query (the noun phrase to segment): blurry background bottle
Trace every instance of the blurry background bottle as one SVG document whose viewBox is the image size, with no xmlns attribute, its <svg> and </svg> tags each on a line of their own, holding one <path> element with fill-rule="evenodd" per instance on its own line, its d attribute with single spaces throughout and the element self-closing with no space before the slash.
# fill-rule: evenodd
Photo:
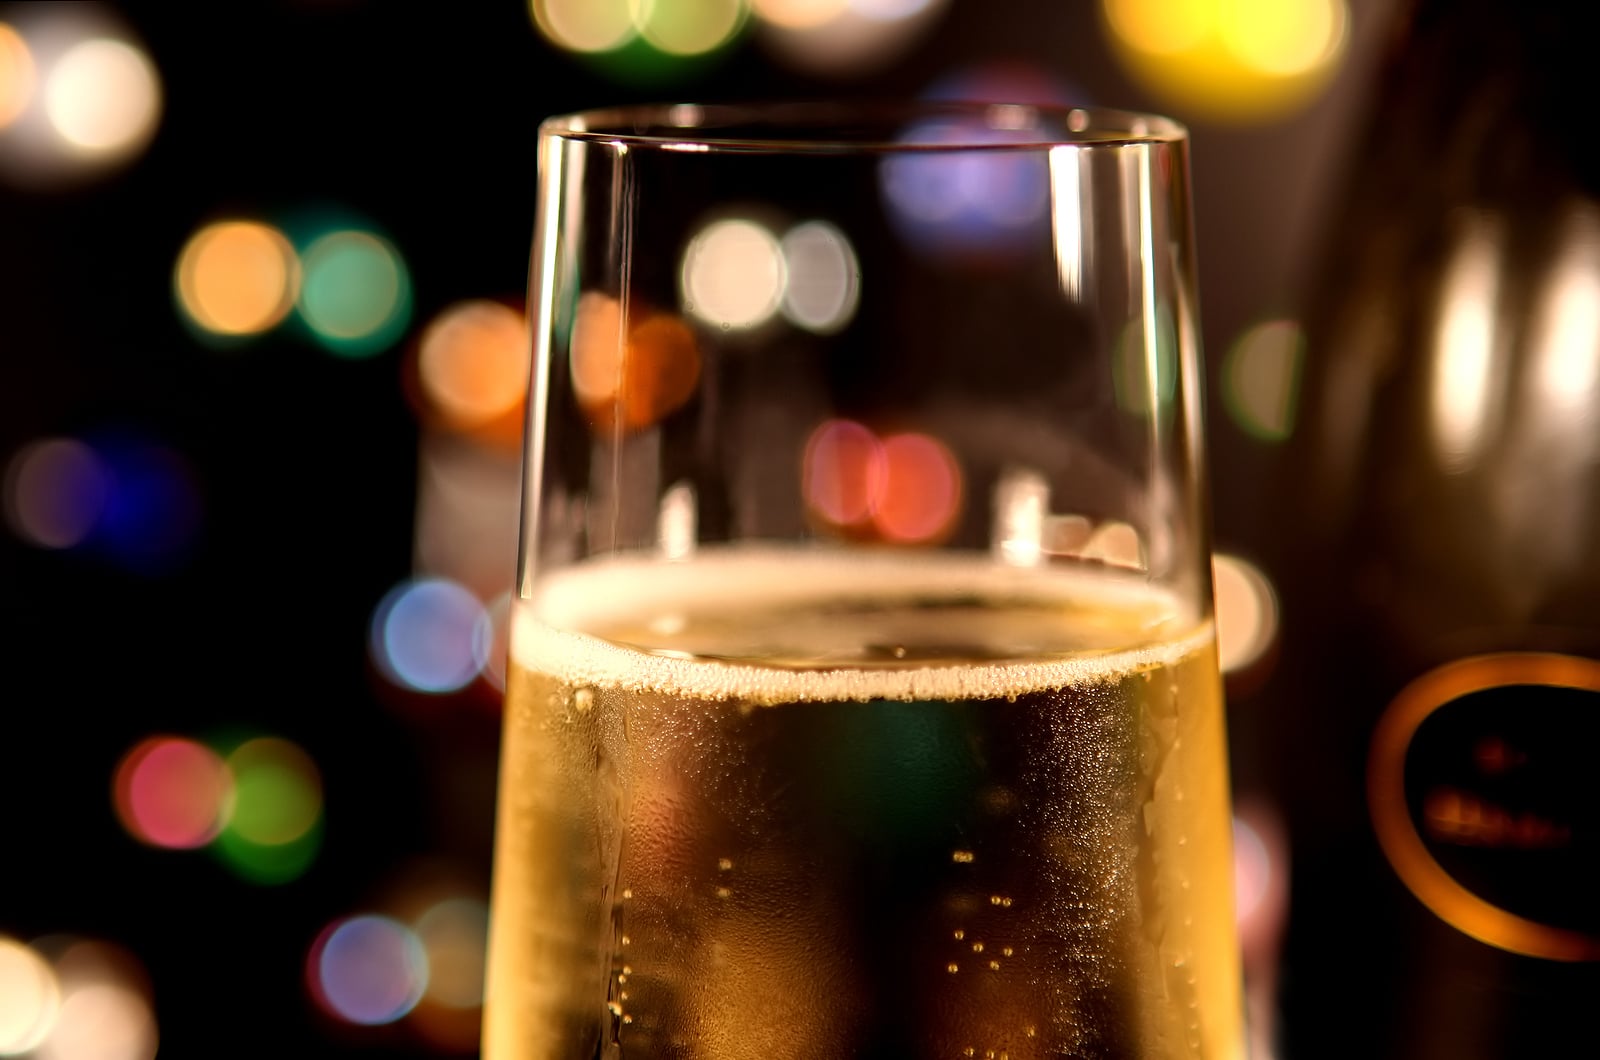
<svg viewBox="0 0 1600 1060">
<path fill-rule="evenodd" d="M 1388 62 L 1371 99 L 1368 127 L 1352 144 L 1342 209 L 1334 211 L 1305 308 L 1307 343 L 1297 422 L 1280 486 L 1289 521 L 1270 531 L 1287 639 L 1269 693 L 1274 713 L 1270 774 L 1289 824 L 1293 880 L 1280 977 L 1279 1054 L 1286 1060 L 1328 1057 L 1474 1058 L 1580 1054 L 1596 1049 L 1592 1008 L 1600 999 L 1600 538 L 1600 172 L 1593 86 L 1600 22 L 1593 7 L 1546 0 L 1417 0 L 1397 14 Z"/>
</svg>

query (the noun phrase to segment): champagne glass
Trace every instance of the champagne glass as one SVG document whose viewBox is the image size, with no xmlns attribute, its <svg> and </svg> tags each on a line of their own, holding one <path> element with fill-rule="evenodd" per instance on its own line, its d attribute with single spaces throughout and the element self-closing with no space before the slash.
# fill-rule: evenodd
<svg viewBox="0 0 1600 1060">
<path fill-rule="evenodd" d="M 504 721 L 485 1040 L 488 1060 L 845 1057 L 1234 1057 L 1242 1054 L 1224 727 L 1212 621 L 1185 130 L 1160 116 L 1029 105 L 939 103 L 881 107 L 806 105 L 640 107 L 552 118 L 543 124 L 530 302 L 535 340 L 521 545 Z"/>
</svg>

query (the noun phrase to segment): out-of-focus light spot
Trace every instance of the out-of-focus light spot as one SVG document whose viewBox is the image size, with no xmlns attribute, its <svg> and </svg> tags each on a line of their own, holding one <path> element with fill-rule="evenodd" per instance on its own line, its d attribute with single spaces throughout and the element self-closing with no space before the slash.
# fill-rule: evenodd
<svg viewBox="0 0 1600 1060">
<path fill-rule="evenodd" d="M 161 90 L 155 68 L 142 50 L 120 39 L 88 39 L 74 45 L 59 56 L 45 78 L 44 103 L 48 115 L 58 134 L 75 148 L 90 153 L 125 154 L 143 145 L 153 132 L 161 109 Z"/>
<path fill-rule="evenodd" d="M 817 75 L 836 77 L 859 76 L 884 66 L 907 51 L 948 6 L 948 0 L 750 0 L 763 44 L 782 64 Z"/>
<path fill-rule="evenodd" d="M 780 243 L 766 227 L 748 219 L 725 219 L 708 225 L 694 236 L 685 252 L 681 272 L 681 289 L 685 311 L 714 327 L 745 329 L 768 321 L 782 304 L 787 278 L 784 255 Z"/>
<path fill-rule="evenodd" d="M 935 540 L 950 528 L 959 509 L 962 491 L 960 469 L 948 447 L 936 439 L 923 434 L 908 433 L 889 436 L 883 440 L 881 453 L 883 465 L 881 492 L 874 507 L 873 522 L 886 540 L 903 543 L 921 543 Z"/>
<path fill-rule="evenodd" d="M 1291 436 L 1298 391 L 1298 380 L 1304 345 L 1304 336 L 1299 324 L 1291 320 L 1271 320 L 1253 326 L 1241 336 L 1230 351 L 1223 366 L 1223 397 L 1231 416 L 1240 429 L 1261 441 L 1278 442 Z"/>
<path fill-rule="evenodd" d="M 597 291 L 580 296 L 571 333 L 569 355 L 572 383 L 577 400 L 597 432 L 630 431 L 651 426 L 689 401 L 698 384 L 701 362 L 696 337 L 684 322 L 671 314 L 643 312 L 638 320 L 626 319 L 619 301 Z"/>
<path fill-rule="evenodd" d="M 1236 888 L 1236 918 L 1242 925 L 1259 911 L 1272 883 L 1272 870 L 1271 859 L 1261 838 L 1248 822 L 1235 817 L 1233 821 L 1234 856 Z"/>
<path fill-rule="evenodd" d="M 48 1036 L 55 1025 L 60 1005 L 60 989 L 54 969 L 35 949 L 15 939 L 0 935 L 0 1055 L 15 1055 L 29 1052 Z"/>
<path fill-rule="evenodd" d="M 469 591 L 447 578 L 423 578 L 402 583 L 386 595 L 375 612 L 372 625 L 372 654 L 379 667 L 393 682 L 424 693 L 447 693 L 457 691 L 472 681 L 486 663 L 492 638 L 492 625 L 483 604 Z"/>
<path fill-rule="evenodd" d="M 1113 49 L 1136 80 L 1179 112 L 1191 111 L 1220 120 L 1254 120 L 1278 118 L 1309 101 L 1325 86 L 1347 47 L 1349 17 L 1348 0 L 1101 0 L 1102 15 Z"/>
<path fill-rule="evenodd" d="M 320 773 L 308 755 L 296 745 L 280 738 L 260 737 L 242 743 L 229 754 L 225 763 L 234 785 L 233 808 L 226 827 L 248 842 L 265 846 L 278 846 L 294 842 L 308 834 L 319 821 L 323 807 Z"/>
<path fill-rule="evenodd" d="M 209 224 L 194 234 L 181 251 L 175 271 L 175 286 L 180 308 L 195 325 L 217 335 L 245 335 L 263 332 L 280 322 L 293 306 L 299 292 L 300 268 L 298 257 L 286 236 L 273 226 L 253 221 L 238 220 Z"/>
<path fill-rule="evenodd" d="M 17 452 L 8 464 L 3 499 L 8 522 L 21 539 L 44 548 L 62 549 L 74 547 L 85 540 L 105 510 L 111 487 L 108 470 L 93 449 L 79 441 L 65 437 L 33 442 Z"/>
<path fill-rule="evenodd" d="M 186 460 L 170 447 L 132 435 L 114 432 L 91 443 L 108 472 L 109 489 L 103 509 L 84 545 L 104 552 L 126 568 L 143 574 L 160 575 L 181 561 L 197 535 L 200 522 L 200 502 L 193 475 Z"/>
<path fill-rule="evenodd" d="M 308 973 L 313 994 L 329 1013 L 348 1022 L 364 1025 L 386 1024 L 402 1018 L 416 1006 L 429 985 L 428 960 L 422 942 L 414 931 L 386 916 L 367 914 L 339 921 L 329 927 L 311 948 Z"/>
<path fill-rule="evenodd" d="M 1585 202 L 1566 211 L 1562 233 L 1562 244 L 1537 292 L 1529 336 L 1531 400 L 1544 418 L 1554 417 L 1573 430 L 1592 422 L 1595 392 L 1600 383 L 1600 345 L 1594 337 L 1600 333 L 1600 211 Z"/>
<path fill-rule="evenodd" d="M 660 51 L 673 56 L 694 56 L 713 51 L 734 37 L 742 26 L 748 12 L 748 0 L 634 0 L 637 31 L 642 38 Z"/>
<path fill-rule="evenodd" d="M 298 302 L 299 313 L 312 332 L 331 352 L 348 356 L 365 356 L 384 350 L 403 330 L 409 318 L 411 297 L 409 274 L 399 253 L 388 241 L 363 230 L 335 230 L 316 238 L 302 251 L 303 280 Z"/>
<path fill-rule="evenodd" d="M 424 912 L 415 922 L 414 930 L 427 957 L 428 977 L 425 994 L 429 1000 L 451 1008 L 474 1008 L 482 1005 L 484 992 L 484 976 L 489 912 L 486 904 L 479 899 L 458 897 L 441 901 Z"/>
<path fill-rule="evenodd" d="M 10 25 L 0 21 L 0 128 L 7 126 L 21 115 L 32 99 L 36 74 L 32 53 L 23 37 Z"/>
<path fill-rule="evenodd" d="M 822 221 L 812 221 L 796 225 L 785 234 L 780 243 L 786 276 L 781 303 L 783 315 L 796 325 L 821 334 L 833 333 L 843 327 L 853 316 L 860 296 L 859 264 L 854 250 L 846 236 L 834 226 Z"/>
<path fill-rule="evenodd" d="M 851 7 L 851 0 L 751 0 L 752 11 L 760 19 L 773 26 L 784 29 L 801 30 L 821 26 L 843 15 Z"/>
<path fill-rule="evenodd" d="M 881 443 L 869 428 L 850 420 L 829 420 L 818 426 L 808 439 L 803 458 L 802 491 L 809 509 L 827 523 L 840 527 L 856 526 L 869 520 L 882 493 L 885 470 Z"/>
<path fill-rule="evenodd" d="M 1031 566 L 1040 563 L 1044 553 L 1044 532 L 1049 509 L 1050 488 L 1044 477 L 1034 470 L 1022 468 L 1008 468 L 1000 476 L 993 489 L 994 528 L 990 547 L 995 556 L 1007 564 L 1018 566 Z"/>
<path fill-rule="evenodd" d="M 131 954 L 117 946 L 93 940 L 53 938 L 39 941 L 36 946 L 53 960 L 54 973 L 59 983 L 61 1002 L 51 1030 L 31 1055 L 38 1060 L 150 1060 L 156 1055 L 158 1042 L 157 1026 L 149 1000 L 148 979 L 142 966 Z"/>
<path fill-rule="evenodd" d="M 528 330 L 522 316 L 507 306 L 490 300 L 469 300 L 447 307 L 428 325 L 420 340 L 418 358 L 419 377 L 425 395 L 449 426 L 465 429 L 475 428 L 516 413 L 523 406 L 528 380 L 530 349 Z"/>
<path fill-rule="evenodd" d="M 158 1044 L 156 1023 L 148 1002 L 135 991 L 114 983 L 93 983 L 72 991 L 63 999 L 55 1026 L 34 1055 L 41 1060 L 154 1060 Z"/>
<path fill-rule="evenodd" d="M 114 781 L 114 808 L 125 829 L 135 838 L 149 845 L 172 849 L 191 849 L 203 846 L 216 837 L 232 807 L 233 785 L 228 768 L 213 750 L 189 739 L 162 736 L 145 739 L 126 754 L 117 768 Z"/>
<path fill-rule="evenodd" d="M 1212 560 L 1219 662 L 1222 672 L 1231 673 L 1245 669 L 1262 657 L 1276 639 L 1279 621 L 1277 598 L 1271 582 L 1257 566 L 1242 558 L 1224 553 L 1215 553 Z"/>
<path fill-rule="evenodd" d="M 559 47 L 576 52 L 603 52 L 618 48 L 629 42 L 637 33 L 635 8 L 641 0 L 532 0 L 530 7 L 536 25 L 548 40 Z"/>
<path fill-rule="evenodd" d="M 1047 227 L 1051 190 L 1048 156 L 1044 150 L 984 151 L 982 146 L 1015 143 L 1027 131 L 976 118 L 944 117 L 916 122 L 898 138 L 905 144 L 971 144 L 973 151 L 895 153 L 884 159 L 880 172 L 883 193 L 896 230 L 909 246 L 934 257 L 982 259 L 1012 256 L 1038 240 Z"/>
</svg>

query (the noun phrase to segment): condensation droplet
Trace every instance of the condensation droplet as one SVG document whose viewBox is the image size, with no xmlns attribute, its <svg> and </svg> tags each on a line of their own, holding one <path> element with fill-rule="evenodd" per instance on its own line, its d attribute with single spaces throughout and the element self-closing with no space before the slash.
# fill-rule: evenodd
<svg viewBox="0 0 1600 1060">
<path fill-rule="evenodd" d="M 730 858 L 723 857 L 718 860 L 718 869 L 722 871 L 730 871 L 733 867 L 733 863 Z"/>
<path fill-rule="evenodd" d="M 619 943 L 623 946 L 628 946 L 631 942 L 630 937 L 626 935 L 622 935 Z"/>
<path fill-rule="evenodd" d="M 631 1024 L 633 1021 L 633 1017 L 625 1013 L 622 1017 L 622 1022 L 625 1024 Z"/>
<path fill-rule="evenodd" d="M 619 1002 L 607 1001 L 607 1007 L 613 1017 L 619 1017 L 623 1015 L 623 1011 Z"/>
<path fill-rule="evenodd" d="M 991 960 L 989 963 L 989 968 L 993 971 L 998 971 L 1001 966 L 999 960 Z"/>
<path fill-rule="evenodd" d="M 946 969 L 949 974 L 956 974 L 959 970 L 959 966 L 954 961 L 948 964 Z"/>
<path fill-rule="evenodd" d="M 1001 903 L 1002 907 L 1009 908 L 1012 904 L 1012 899 L 1008 897 L 1003 898 Z"/>
<path fill-rule="evenodd" d="M 1013 955 L 1013 947 L 1007 946 L 1002 948 L 1002 955 L 1009 958 Z"/>
<path fill-rule="evenodd" d="M 632 899 L 634 893 L 629 889 L 624 889 L 622 892 L 622 898 L 625 900 Z"/>
<path fill-rule="evenodd" d="M 625 965 L 622 968 L 622 975 L 631 975 L 632 971 L 631 966 Z"/>
<path fill-rule="evenodd" d="M 585 687 L 576 689 L 573 694 L 573 707 L 580 713 L 586 713 L 592 708 L 595 696 L 593 689 Z"/>
<path fill-rule="evenodd" d="M 730 889 L 725 887 L 719 887 L 716 892 L 718 897 L 722 899 L 726 899 L 730 897 L 731 893 Z"/>
<path fill-rule="evenodd" d="M 972 949 L 974 953 L 982 953 L 984 950 L 984 943 L 981 941 L 975 941 L 972 945 Z"/>
<path fill-rule="evenodd" d="M 618 974 L 617 981 L 619 985 L 625 984 L 627 980 L 627 976 L 626 973 Z"/>
<path fill-rule="evenodd" d="M 965 932 L 961 929 L 956 929 L 953 933 L 954 939 L 958 941 L 965 939 Z"/>
<path fill-rule="evenodd" d="M 977 1051 L 972 1047 L 968 1047 L 963 1050 L 963 1056 L 968 1057 L 975 1057 Z"/>
<path fill-rule="evenodd" d="M 992 895 L 990 898 L 991 905 L 996 906 L 1000 906 L 1002 903 L 1002 896 L 996 895 Z"/>
<path fill-rule="evenodd" d="M 965 850 L 957 850 L 952 853 L 952 862 L 963 864 L 968 864 L 973 862 L 975 857 L 973 852 Z"/>
<path fill-rule="evenodd" d="M 629 1000 L 629 994 L 625 991 L 621 991 L 619 994 L 619 999 L 624 1002 Z"/>
<path fill-rule="evenodd" d="M 1031 1039 L 1037 1037 L 1037 1032 L 1036 1028 L 1032 1026 L 1027 1026 L 1024 1031 L 1025 1036 Z"/>
</svg>

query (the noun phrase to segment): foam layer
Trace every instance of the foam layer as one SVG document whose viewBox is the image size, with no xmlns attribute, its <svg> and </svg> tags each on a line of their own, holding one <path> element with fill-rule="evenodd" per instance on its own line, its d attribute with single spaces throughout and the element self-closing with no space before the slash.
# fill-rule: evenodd
<svg viewBox="0 0 1600 1060">
<path fill-rule="evenodd" d="M 1121 575 L 1002 566 L 977 557 L 852 554 L 794 549 L 704 551 L 690 562 L 614 558 L 576 565 L 544 579 L 532 598 L 516 602 L 511 623 L 511 655 L 517 664 L 570 683 L 720 700 L 737 699 L 760 703 L 854 700 L 983 698 L 1115 681 L 1142 670 L 1173 664 L 1208 647 L 1214 638 L 1211 622 L 1188 623 L 1173 596 Z M 645 627 L 656 620 L 691 621 L 694 613 L 722 617 L 758 609 L 767 613 L 859 600 L 882 602 L 957 596 L 992 601 L 1103 607 L 1143 619 L 1143 628 L 1165 630 L 1123 650 L 1083 652 L 1036 661 L 948 664 L 909 668 L 854 666 L 831 669 L 804 669 L 655 654 L 603 639 L 607 630 Z"/>
</svg>

